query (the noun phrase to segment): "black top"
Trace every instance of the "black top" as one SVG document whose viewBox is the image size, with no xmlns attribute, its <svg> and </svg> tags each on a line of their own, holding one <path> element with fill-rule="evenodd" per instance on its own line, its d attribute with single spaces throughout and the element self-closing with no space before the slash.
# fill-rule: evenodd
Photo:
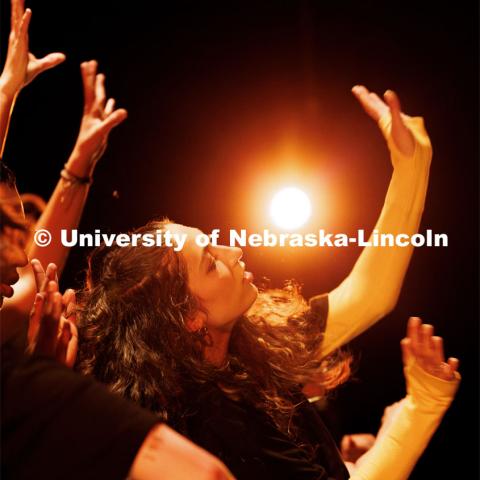
<svg viewBox="0 0 480 480">
<path fill-rule="evenodd" d="M 49 359 L 37 359 L 27 358 L 13 364 L 6 354 L 7 346 L 2 351 L 2 375 L 1 436 L 2 478 L 20 479 L 125 479 L 138 450 L 151 428 L 159 421 L 156 416 L 111 393 L 102 385 L 87 377 L 79 375 Z"/>
<path fill-rule="evenodd" d="M 229 399 L 218 387 L 208 385 L 192 400 L 196 412 L 187 420 L 188 436 L 196 443 L 219 457 L 239 480 L 269 479 L 282 480 L 347 480 L 349 476 L 335 443 L 323 423 L 315 407 L 303 397 L 303 402 L 298 408 L 295 420 L 303 438 L 313 447 L 314 451 L 301 448 L 290 438 L 278 430 L 266 414 L 246 404 Z M 314 320 L 322 332 L 325 328 L 328 309 L 328 295 L 313 297 L 310 303 L 311 311 L 314 315 Z"/>
</svg>

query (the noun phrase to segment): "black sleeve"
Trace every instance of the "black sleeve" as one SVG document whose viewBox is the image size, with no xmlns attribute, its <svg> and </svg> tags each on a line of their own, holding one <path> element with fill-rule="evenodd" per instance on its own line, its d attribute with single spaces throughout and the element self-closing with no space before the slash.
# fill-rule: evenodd
<svg viewBox="0 0 480 480">
<path fill-rule="evenodd" d="M 323 333 L 326 329 L 328 313 L 329 309 L 329 300 L 328 293 L 323 293 L 325 294 L 316 295 L 310 298 L 309 303 L 310 310 L 309 312 L 311 321 L 314 325 L 315 329 L 319 332 Z"/>
<path fill-rule="evenodd" d="M 87 377 L 80 375 L 49 359 L 29 359 L 17 366 L 6 375 L 2 374 L 2 477 L 18 479 L 34 478 L 63 479 L 125 479 L 138 450 L 150 430 L 158 421 L 157 417 L 107 390 L 104 386 Z"/>
</svg>

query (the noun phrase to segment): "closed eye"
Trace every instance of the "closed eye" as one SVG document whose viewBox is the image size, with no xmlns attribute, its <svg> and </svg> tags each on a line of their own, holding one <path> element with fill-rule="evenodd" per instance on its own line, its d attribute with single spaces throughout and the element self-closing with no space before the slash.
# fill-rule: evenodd
<svg viewBox="0 0 480 480">
<path fill-rule="evenodd" d="M 216 269 L 216 261 L 212 256 L 211 261 L 209 264 L 207 272 L 210 272 Z"/>
</svg>

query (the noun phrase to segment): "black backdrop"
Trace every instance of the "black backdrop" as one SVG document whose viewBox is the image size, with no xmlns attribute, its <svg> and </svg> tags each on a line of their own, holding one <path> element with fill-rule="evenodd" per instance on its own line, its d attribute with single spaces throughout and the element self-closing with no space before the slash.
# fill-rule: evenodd
<svg viewBox="0 0 480 480">
<path fill-rule="evenodd" d="M 390 315 L 350 345 L 358 360 L 356 379 L 340 389 L 330 406 L 339 432 L 374 431 L 386 405 L 402 397 L 404 390 L 399 345 L 408 315 L 416 314 L 433 323 L 445 338 L 447 354 L 460 357 L 463 382 L 455 402 L 411 478 L 477 478 L 478 450 L 478 308 L 478 11 L 472 6 L 447 2 L 307 2 L 120 2 L 91 0 L 60 2 L 34 0 L 26 4 L 32 8 L 31 48 L 38 55 L 61 50 L 68 56 L 66 63 L 41 77 L 22 93 L 13 118 L 5 159 L 18 174 L 20 191 L 36 192 L 48 199 L 77 133 L 82 105 L 79 62 L 95 58 L 107 76 L 107 91 L 130 112 L 126 123 L 113 132 L 108 151 L 99 164 L 80 230 L 120 231 L 140 225 L 153 216 L 165 214 L 179 222 L 205 229 L 254 228 L 248 219 L 263 206 L 256 203 L 255 191 L 281 168 L 279 153 L 286 142 L 298 156 L 296 167 L 326 191 L 328 200 L 317 208 L 332 212 L 312 227 L 340 232 L 373 227 L 381 207 L 391 171 L 383 140 L 349 93 L 351 86 L 359 82 L 380 93 L 389 87 L 399 92 L 406 113 L 424 116 L 434 149 L 429 192 L 421 228 L 449 234 L 449 248 L 419 248 L 415 253 L 397 306 Z M 360 250 L 352 249 L 310 249 L 301 253 L 284 250 L 274 255 L 265 249 L 245 248 L 245 262 L 257 276 L 267 275 L 276 284 L 292 276 L 303 282 L 306 296 L 334 288 L 350 270 Z M 73 250 L 62 281 L 63 287 L 80 284 L 86 249 Z M 1 0 L 3 59 L 8 31 L 9 2 Z"/>
</svg>

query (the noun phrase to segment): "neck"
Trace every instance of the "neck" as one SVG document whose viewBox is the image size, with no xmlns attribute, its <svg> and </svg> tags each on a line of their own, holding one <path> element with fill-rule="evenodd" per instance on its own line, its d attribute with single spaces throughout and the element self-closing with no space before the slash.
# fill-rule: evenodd
<svg viewBox="0 0 480 480">
<path fill-rule="evenodd" d="M 212 329 L 209 333 L 211 337 L 212 341 L 212 345 L 205 348 L 205 359 L 210 363 L 216 366 L 222 366 L 225 362 L 227 355 L 228 348 L 231 332 L 227 331 L 220 331 Z"/>
</svg>

